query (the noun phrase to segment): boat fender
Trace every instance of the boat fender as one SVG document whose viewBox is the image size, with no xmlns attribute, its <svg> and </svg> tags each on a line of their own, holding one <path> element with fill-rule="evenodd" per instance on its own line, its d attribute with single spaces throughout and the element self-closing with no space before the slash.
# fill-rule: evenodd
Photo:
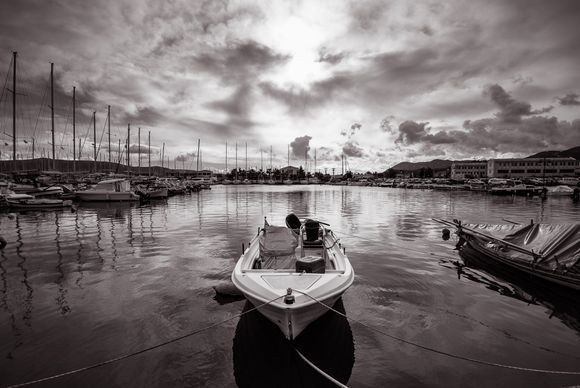
<svg viewBox="0 0 580 388">
<path fill-rule="evenodd" d="M 450 238 L 450 230 L 446 228 L 445 227 L 442 231 L 442 238 L 444 241 L 448 241 Z"/>
<path fill-rule="evenodd" d="M 0 237 L 0 249 L 2 249 L 7 245 L 7 241 L 1 236 Z"/>
<path fill-rule="evenodd" d="M 285 304 L 293 304 L 295 300 L 294 294 L 293 296 L 292 293 L 292 289 L 290 288 L 287 289 L 287 294 L 285 295 L 284 300 Z"/>
</svg>

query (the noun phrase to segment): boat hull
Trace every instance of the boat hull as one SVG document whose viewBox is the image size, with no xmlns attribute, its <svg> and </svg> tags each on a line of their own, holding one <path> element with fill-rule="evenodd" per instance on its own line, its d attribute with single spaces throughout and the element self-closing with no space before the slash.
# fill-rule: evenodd
<svg viewBox="0 0 580 388">
<path fill-rule="evenodd" d="M 127 201 L 139 201 L 139 196 L 132 192 L 110 192 L 88 191 L 81 191 L 77 193 L 77 198 L 82 201 L 102 201 L 106 202 Z"/>
<path fill-rule="evenodd" d="M 11 208 L 20 210 L 47 209 L 53 209 L 58 208 L 69 207 L 72 205 L 72 201 L 68 200 L 63 201 L 63 200 L 37 199 L 32 199 L 28 200 L 24 200 L 20 201 L 16 200 L 6 200 L 7 205 Z"/>
<path fill-rule="evenodd" d="M 258 311 L 274 324 L 277 325 L 287 339 L 293 340 L 301 334 L 303 330 L 327 312 L 328 312 L 328 307 L 316 302 L 296 308 L 292 308 L 285 304 L 283 300 L 279 300 L 270 304 L 263 305 L 264 302 L 250 295 L 246 295 L 247 299 L 255 306 L 263 306 L 258 308 Z M 333 306 L 343 293 L 334 295 L 320 302 L 328 306 Z"/>
<path fill-rule="evenodd" d="M 580 279 L 574 279 L 563 275 L 557 272 L 549 271 L 512 260 L 502 255 L 486 249 L 479 244 L 477 240 L 471 239 L 467 239 L 467 248 L 469 248 L 476 253 L 480 255 L 479 258 L 486 258 L 491 261 L 514 271 L 527 275 L 531 278 L 535 278 L 544 281 L 546 281 L 559 286 L 574 289 L 572 290 L 580 291 Z"/>
<path fill-rule="evenodd" d="M 156 199 L 167 198 L 168 196 L 168 190 L 167 188 L 163 188 L 161 189 L 157 189 L 148 191 L 147 194 L 150 199 Z"/>
</svg>

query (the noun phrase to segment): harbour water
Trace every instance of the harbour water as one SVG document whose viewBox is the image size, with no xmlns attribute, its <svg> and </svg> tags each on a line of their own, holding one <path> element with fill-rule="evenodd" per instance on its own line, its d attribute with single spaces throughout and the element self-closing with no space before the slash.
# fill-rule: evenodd
<svg viewBox="0 0 580 388">
<path fill-rule="evenodd" d="M 548 386 L 580 385 L 580 376 L 551 375 L 486 366 L 430 352 L 390 338 L 381 332 L 450 354 L 497 363 L 541 369 L 580 371 L 580 311 L 576 305 L 549 293 L 536 291 L 524 283 L 483 268 L 465 266 L 454 249 L 455 240 L 441 241 L 441 227 L 430 218 L 460 219 L 466 222 L 504 223 L 503 219 L 520 222 L 580 223 L 580 205 L 567 198 L 498 197 L 477 193 L 338 186 L 215 186 L 210 190 L 143 205 L 133 204 L 82 205 L 75 211 L 31 212 L 0 216 L 0 233 L 9 243 L 0 253 L 0 386 L 16 384 L 80 368 L 139 350 L 234 317 L 229 321 L 180 341 L 108 365 L 43 383 L 37 386 L 151 387 L 180 386 L 209 387 L 271 386 L 274 378 L 280 385 L 321 386 L 316 374 L 302 364 L 275 332 L 268 331 L 260 317 L 250 314 L 237 318 L 248 307 L 243 300 L 216 299 L 213 287 L 228 281 L 235 262 L 266 216 L 271 224 L 283 224 L 287 213 L 315 217 L 330 224 L 343 243 L 356 273 L 355 282 L 342 299 L 344 311 L 351 321 L 328 317 L 301 344 L 318 363 L 333 360 L 329 373 L 337 373 L 351 387 Z"/>
</svg>

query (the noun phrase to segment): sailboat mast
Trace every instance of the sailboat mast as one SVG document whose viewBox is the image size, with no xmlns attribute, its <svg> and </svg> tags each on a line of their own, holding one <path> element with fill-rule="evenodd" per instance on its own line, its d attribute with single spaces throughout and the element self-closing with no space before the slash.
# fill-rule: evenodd
<svg viewBox="0 0 580 388">
<path fill-rule="evenodd" d="M 199 171 L 200 157 L 200 139 L 198 139 L 197 148 L 197 166 L 196 171 Z"/>
<path fill-rule="evenodd" d="M 16 68 L 17 54 L 16 50 L 13 54 L 13 85 L 12 106 L 13 136 L 13 159 L 14 163 L 13 165 L 14 171 L 16 168 L 16 161 L 17 157 L 16 150 L 16 96 Z"/>
<path fill-rule="evenodd" d="M 126 155 L 128 170 L 130 170 L 130 132 L 130 123 L 128 123 L 127 136 L 127 157 Z"/>
<path fill-rule="evenodd" d="M 245 144 L 245 164 L 246 176 L 247 174 L 248 169 L 247 160 L 247 141 Z"/>
<path fill-rule="evenodd" d="M 140 139 L 141 129 L 142 128 L 138 127 L 138 174 L 140 177 L 141 173 L 141 146 Z"/>
<path fill-rule="evenodd" d="M 96 173 L 97 169 L 97 155 L 96 136 L 96 111 L 94 111 L 93 114 L 93 124 L 94 140 L 93 144 L 94 154 L 94 170 Z M 54 148 L 54 142 L 53 144 L 53 150 Z"/>
<path fill-rule="evenodd" d="M 316 148 L 315 147 L 314 154 L 314 174 L 316 174 L 317 166 Z"/>
<path fill-rule="evenodd" d="M 148 175 L 151 176 L 151 158 L 150 141 L 150 131 L 148 131 L 148 169 L 149 167 Z"/>
<path fill-rule="evenodd" d="M 55 169 L 55 147 L 54 124 L 54 82 L 53 78 L 54 67 L 54 63 L 51 63 L 50 81 L 51 89 L 51 126 L 52 148 L 52 168 Z"/>
<path fill-rule="evenodd" d="M 110 111 L 111 107 L 112 106 L 108 105 L 108 115 L 107 119 L 108 125 L 108 160 L 110 164 L 111 162 L 111 139 L 110 120 Z"/>
<path fill-rule="evenodd" d="M 290 166 L 290 145 L 288 145 L 288 149 L 287 153 L 288 153 L 287 159 L 287 163 L 289 163 L 286 165 Z"/>
<path fill-rule="evenodd" d="M 263 171 L 263 150 L 261 147 L 260 149 L 261 159 L 260 157 L 261 165 L 260 170 Z"/>
<path fill-rule="evenodd" d="M 225 147 L 225 170 L 227 174 L 228 170 L 228 166 L 227 151 L 228 150 L 227 146 L 227 142 L 226 140 Z"/>
<path fill-rule="evenodd" d="M 73 102 L 72 100 L 73 106 L 72 118 L 73 138 L 73 171 L 76 172 L 76 88 L 77 87 L 73 86 L 73 92 L 72 96 Z"/>
<path fill-rule="evenodd" d="M 161 160 L 162 168 L 164 168 L 164 153 L 165 145 L 164 141 L 162 145 L 162 149 Z"/>
</svg>

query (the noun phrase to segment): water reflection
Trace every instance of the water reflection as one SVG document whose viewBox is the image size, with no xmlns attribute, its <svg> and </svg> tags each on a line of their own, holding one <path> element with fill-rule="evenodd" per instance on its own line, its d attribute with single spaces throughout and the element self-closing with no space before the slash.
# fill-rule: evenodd
<svg viewBox="0 0 580 388">
<path fill-rule="evenodd" d="M 57 260 L 57 264 L 56 269 L 59 275 L 56 280 L 56 282 L 58 289 L 58 295 L 56 299 L 57 304 L 59 308 L 60 313 L 64 315 L 68 314 L 71 310 L 66 299 L 67 291 L 64 285 L 65 274 L 63 268 L 63 256 L 61 251 L 60 232 L 61 227 L 59 217 L 59 213 L 55 213 L 55 240 Z"/>
<path fill-rule="evenodd" d="M 460 271 L 463 277 L 475 282 L 483 284 L 489 289 L 495 291 L 501 295 L 519 300 L 529 305 L 539 305 L 544 306 L 550 319 L 555 317 L 568 327 L 574 330 L 580 335 L 580 307 L 578 300 L 580 293 L 544 282 L 540 280 L 534 280 L 526 276 L 500 266 L 483 259 L 474 251 L 467 247 L 460 252 L 465 266 L 473 269 L 482 270 L 501 281 L 491 279 L 476 273 L 469 273 L 464 270 Z M 508 285 L 502 284 L 502 281 L 508 282 Z"/>
<path fill-rule="evenodd" d="M 76 255 L 77 271 L 79 275 L 75 282 L 78 287 L 82 289 L 82 281 L 84 277 L 83 266 L 82 254 L 83 248 L 83 243 L 81 237 L 81 233 L 79 223 L 79 214 L 78 210 L 75 214 L 75 223 L 74 227 L 75 233 L 75 242 L 77 247 L 76 251 Z"/>
<path fill-rule="evenodd" d="M 23 277 L 22 283 L 26 289 L 26 295 L 23 302 L 23 314 L 22 318 L 26 326 L 31 327 L 32 311 L 32 303 L 34 291 L 32 287 L 29 282 L 28 275 L 28 270 L 25 266 L 27 259 L 22 253 L 22 249 L 24 245 L 22 228 L 20 220 L 20 217 L 16 217 L 16 234 L 17 238 L 16 245 L 16 255 L 20 260 L 16 265 L 21 269 Z"/>
<path fill-rule="evenodd" d="M 276 326 L 257 311 L 253 311 L 242 316 L 237 326 L 233 344 L 234 375 L 238 387 L 336 387 L 336 385 L 322 376 L 300 358 Z M 305 329 L 293 344 L 302 354 L 321 369 L 342 383 L 347 385 L 354 363 L 354 342 L 350 326 L 346 318 L 335 313 L 328 312 Z M 344 305 L 340 298 L 333 308 L 344 314 Z M 246 302 L 243 311 L 248 311 L 254 306 Z"/>
</svg>

